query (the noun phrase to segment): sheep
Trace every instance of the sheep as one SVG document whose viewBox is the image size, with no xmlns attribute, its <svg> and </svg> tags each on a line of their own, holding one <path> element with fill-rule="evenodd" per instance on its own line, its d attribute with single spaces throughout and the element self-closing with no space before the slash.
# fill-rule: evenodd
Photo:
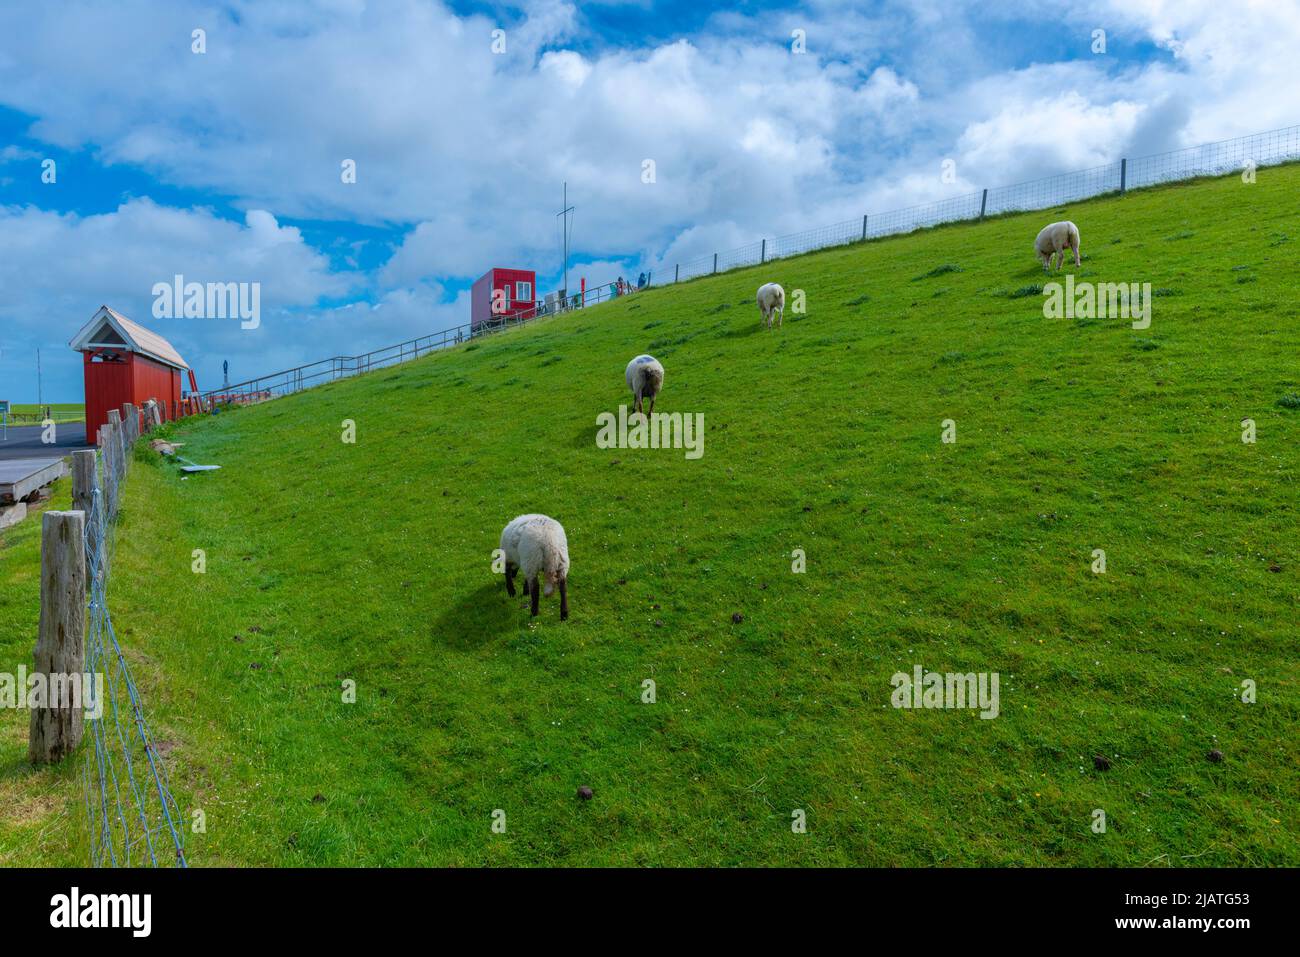
<svg viewBox="0 0 1300 957">
<path fill-rule="evenodd" d="M 634 396 L 634 410 L 644 412 L 644 400 L 647 396 L 650 401 L 650 413 L 653 414 L 656 397 L 662 387 L 664 376 L 664 368 L 653 356 L 642 354 L 633 359 L 626 368 L 625 379 Z"/>
<path fill-rule="evenodd" d="M 758 289 L 756 298 L 758 306 L 769 330 L 772 326 L 772 315 L 776 313 L 778 327 L 782 326 L 785 295 L 783 288 L 778 283 L 766 283 Z"/>
<path fill-rule="evenodd" d="M 543 577 L 543 592 L 550 597 L 558 585 L 561 600 L 560 615 L 562 621 L 568 619 L 567 576 L 570 567 L 566 535 L 560 523 L 547 516 L 539 514 L 526 514 L 517 517 L 507 524 L 501 534 L 500 547 L 505 557 L 505 571 L 508 596 L 515 597 L 514 575 L 519 571 L 523 573 L 525 592 L 531 599 L 531 617 L 538 616 L 539 596 L 539 572 Z"/>
<path fill-rule="evenodd" d="M 1071 221 L 1061 221 L 1046 226 L 1037 235 L 1034 246 L 1036 255 L 1043 263 L 1045 272 L 1049 270 L 1053 257 L 1058 257 L 1057 266 L 1058 271 L 1064 262 L 1065 250 L 1070 249 L 1073 253 L 1076 268 L 1080 265 L 1080 237 L 1078 227 Z"/>
</svg>

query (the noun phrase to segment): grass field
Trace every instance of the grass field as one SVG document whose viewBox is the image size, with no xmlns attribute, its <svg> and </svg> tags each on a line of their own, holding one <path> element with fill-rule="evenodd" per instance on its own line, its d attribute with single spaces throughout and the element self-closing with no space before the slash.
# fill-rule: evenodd
<svg viewBox="0 0 1300 957">
<path fill-rule="evenodd" d="M 84 404 L 74 403 L 46 403 L 42 405 L 17 403 L 11 403 L 11 420 L 23 424 L 40 424 L 46 411 L 56 423 L 65 422 L 84 421 L 85 413 Z"/>
<path fill-rule="evenodd" d="M 1300 231 L 1300 166 L 1261 171 L 1254 186 L 1231 176 L 849 247 L 644 293 L 395 368 L 171 429 L 189 458 L 223 468 L 182 481 L 174 467 L 138 451 L 120 526 L 111 602 L 184 806 L 205 811 L 207 832 L 188 836 L 194 865 L 1300 865 L 1297 477 L 1300 473 L 1300 320 L 1292 273 Z M 70 774 L 24 771 L 25 714 L 0 714 L 0 790 L 25 803 L 0 802 L 0 862 L 77 861 L 79 793 Z M 1031 241 L 1040 224 L 1068 216 L 1080 225 L 1084 254 L 1079 280 L 1150 282 L 1156 293 L 1149 330 L 1119 319 L 1045 320 Z M 556 516 L 569 532 L 571 620 L 561 624 L 555 598 L 533 622 L 489 567 L 502 525 L 528 510 Z M 658 411 L 704 413 L 704 454 L 595 447 L 596 415 L 626 402 L 623 365 L 648 350 L 668 368 Z M 892 674 L 926 670 L 1000 673 L 1000 715 L 890 708 Z M 33 545 L 23 534 L 0 547 L 1 668 L 31 655 Z M 762 331 L 752 294 L 767 279 L 807 293 L 807 312 Z M 1257 704 L 1238 700 L 1243 679 L 1258 683 Z M 1093 574 L 1093 549 L 1106 550 L 1106 574 Z M 807 572 L 792 573 L 792 550 L 805 550 Z M 807 834 L 792 833 L 793 810 L 806 812 Z M 206 551 L 206 574 L 192 572 L 193 549 Z M 1092 833 L 1094 808 L 1106 811 L 1107 832 Z M 943 420 L 955 421 L 957 442 L 941 443 Z M 1257 442 L 1242 443 L 1245 417 L 1256 421 Z M 340 441 L 345 419 L 355 421 L 356 444 Z M 356 704 L 341 701 L 346 679 L 357 682 Z M 492 833 L 494 810 L 505 811 L 506 833 Z"/>
</svg>

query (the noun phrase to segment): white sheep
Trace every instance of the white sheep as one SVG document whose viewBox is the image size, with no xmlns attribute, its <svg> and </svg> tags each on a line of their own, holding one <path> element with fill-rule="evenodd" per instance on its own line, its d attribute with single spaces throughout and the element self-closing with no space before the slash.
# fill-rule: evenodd
<svg viewBox="0 0 1300 957">
<path fill-rule="evenodd" d="M 507 592 L 512 598 L 516 594 L 514 579 L 516 572 L 522 570 L 526 594 L 531 597 L 531 616 L 537 616 L 539 601 L 539 572 L 543 577 L 544 595 L 551 596 L 558 585 L 561 598 L 561 621 L 568 618 L 567 589 L 567 575 L 570 567 L 566 536 L 563 527 L 552 518 L 539 514 L 526 514 L 517 517 L 507 524 L 501 534 L 500 547 L 505 557 L 505 569 Z"/>
<path fill-rule="evenodd" d="M 648 397 L 650 401 L 650 413 L 653 413 L 655 401 L 664 381 L 664 368 L 654 357 L 644 354 L 636 357 L 627 366 L 625 376 L 626 383 L 634 395 L 634 410 L 644 412 L 644 400 Z"/>
<path fill-rule="evenodd" d="M 783 288 L 778 283 L 766 283 L 758 289 L 756 298 L 758 306 L 769 330 L 772 326 L 772 315 L 776 313 L 778 327 L 782 327 L 785 296 Z"/>
<path fill-rule="evenodd" d="M 1034 246 L 1036 254 L 1047 272 L 1054 256 L 1058 258 L 1057 270 L 1063 265 L 1066 249 L 1073 251 L 1076 268 L 1080 265 L 1080 237 L 1078 227 L 1072 221 L 1061 221 L 1046 226 L 1037 235 Z"/>
</svg>

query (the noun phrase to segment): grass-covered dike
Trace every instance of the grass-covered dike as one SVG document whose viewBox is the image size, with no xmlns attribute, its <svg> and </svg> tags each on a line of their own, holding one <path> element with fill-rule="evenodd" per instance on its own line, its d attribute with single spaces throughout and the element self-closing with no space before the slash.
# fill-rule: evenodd
<svg viewBox="0 0 1300 957">
<path fill-rule="evenodd" d="M 141 450 L 126 490 L 110 599 L 182 806 L 205 811 L 206 833 L 186 836 L 192 865 L 1300 865 L 1297 473 L 1300 453 L 1300 318 L 1292 275 L 1300 229 L 1300 166 L 1131 194 L 833 250 L 655 290 L 306 393 L 168 428 L 188 458 L 223 468 L 184 480 L 172 464 Z M 77 774 L 25 768 L 26 713 L 0 714 L 0 863 L 82 863 L 84 817 Z M 1064 217 L 1079 223 L 1084 258 L 1077 280 L 1152 283 L 1151 328 L 1111 319 L 1046 320 L 1032 240 L 1040 225 Z M 571 620 L 546 598 L 536 620 L 489 567 L 504 523 L 531 510 L 555 516 L 569 533 Z M 704 453 L 596 447 L 596 416 L 629 401 L 622 370 L 641 351 L 656 355 L 668 370 L 656 411 L 704 414 Z M 914 669 L 1000 673 L 1000 714 L 891 708 L 891 675 Z M 0 669 L 29 659 L 35 632 L 31 530 L 0 533 Z M 762 330 L 753 290 L 772 279 L 788 291 L 784 329 Z M 1243 680 L 1257 683 L 1257 703 L 1240 701 Z M 805 291 L 806 314 L 789 309 L 793 289 Z M 1254 419 L 1256 442 L 1242 443 L 1242 419 Z M 955 422 L 957 442 L 941 443 L 943 420 Z M 1094 549 L 1105 549 L 1107 573 L 1093 573 Z M 341 441 L 344 419 L 356 423 L 356 444 Z M 193 549 L 205 551 L 206 573 L 193 573 Z M 793 811 L 806 813 L 807 833 L 792 832 Z"/>
</svg>

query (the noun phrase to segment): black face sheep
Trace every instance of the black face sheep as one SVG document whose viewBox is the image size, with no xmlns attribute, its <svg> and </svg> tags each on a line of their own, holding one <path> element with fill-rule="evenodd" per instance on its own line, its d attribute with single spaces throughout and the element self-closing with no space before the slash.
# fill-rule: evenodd
<svg viewBox="0 0 1300 957">
<path fill-rule="evenodd" d="M 1057 267 L 1058 271 L 1064 262 L 1066 249 L 1073 251 L 1075 267 L 1080 266 L 1080 237 L 1078 227 L 1071 221 L 1062 221 L 1045 226 L 1037 236 L 1035 242 L 1035 252 L 1047 272 L 1054 257 L 1058 258 Z"/>
<path fill-rule="evenodd" d="M 653 413 L 655 400 L 664 380 L 664 368 L 654 357 L 642 354 L 633 359 L 626 368 L 625 379 L 634 396 L 634 410 L 645 413 L 644 400 L 649 397 L 650 405 L 650 412 Z"/>
<path fill-rule="evenodd" d="M 769 330 L 771 329 L 773 315 L 777 316 L 778 327 L 782 326 L 785 297 L 784 289 L 777 283 L 767 283 L 759 288 L 756 296 L 757 304 Z"/>
<path fill-rule="evenodd" d="M 567 575 L 569 568 L 567 541 L 563 527 L 553 519 L 541 514 L 526 514 L 513 519 L 502 531 L 499 548 L 504 552 L 507 593 L 513 597 L 516 593 L 513 576 L 522 569 L 525 592 L 531 597 L 531 617 L 538 614 L 539 598 L 539 576 L 545 594 L 550 597 L 558 585 L 561 599 L 561 621 L 568 618 L 567 589 Z"/>
</svg>

